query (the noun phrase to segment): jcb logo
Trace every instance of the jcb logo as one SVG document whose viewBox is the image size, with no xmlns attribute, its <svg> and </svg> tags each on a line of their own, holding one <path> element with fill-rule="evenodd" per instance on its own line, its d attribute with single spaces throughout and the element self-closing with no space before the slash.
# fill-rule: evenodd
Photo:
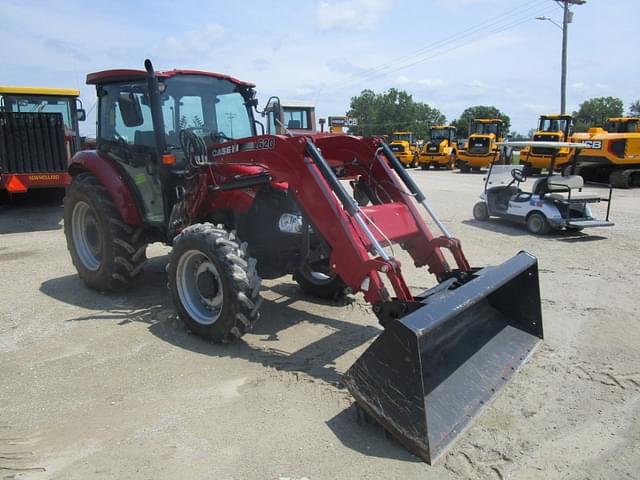
<svg viewBox="0 0 640 480">
<path fill-rule="evenodd" d="M 594 149 L 600 149 L 602 146 L 602 141 L 597 141 L 587 140 L 582 142 L 585 146 L 585 148 Z"/>
</svg>

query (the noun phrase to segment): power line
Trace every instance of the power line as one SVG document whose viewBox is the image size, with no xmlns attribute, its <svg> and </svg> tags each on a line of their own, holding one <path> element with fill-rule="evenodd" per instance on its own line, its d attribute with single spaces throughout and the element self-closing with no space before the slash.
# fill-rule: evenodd
<svg viewBox="0 0 640 480">
<path fill-rule="evenodd" d="M 350 83 L 344 84 L 344 82 L 337 84 L 335 89 L 343 89 L 351 87 L 363 82 L 384 76 L 426 61 L 479 40 L 484 36 L 490 36 L 518 26 L 532 19 L 534 15 L 528 11 L 541 6 L 540 2 L 519 7 L 499 16 L 462 31 L 454 35 L 428 45 L 409 55 L 402 57 L 406 62 L 394 68 L 388 69 L 389 65 L 399 62 L 399 59 L 374 68 L 370 72 Z M 330 91 L 325 87 L 317 91 L 316 95 Z M 416 58 L 417 60 L 406 63 L 410 58 Z M 541 13 L 546 13 L 550 10 L 546 8 Z M 446 48 L 449 44 L 454 46 Z M 512 13 L 520 9 L 518 13 Z"/>
</svg>

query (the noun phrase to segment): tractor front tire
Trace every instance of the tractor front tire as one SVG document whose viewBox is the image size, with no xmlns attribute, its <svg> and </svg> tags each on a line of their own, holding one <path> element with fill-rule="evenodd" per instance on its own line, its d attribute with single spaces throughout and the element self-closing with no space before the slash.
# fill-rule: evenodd
<svg viewBox="0 0 640 480">
<path fill-rule="evenodd" d="M 294 273 L 293 278 L 304 292 L 315 297 L 323 299 L 337 299 L 345 295 L 347 286 L 339 275 L 330 271 L 328 259 L 316 271 L 310 266 L 301 267 Z"/>
<path fill-rule="evenodd" d="M 170 293 L 179 315 L 187 328 L 199 336 L 220 343 L 228 343 L 239 338 L 252 328 L 259 317 L 261 279 L 257 275 L 255 260 L 246 254 L 246 244 L 240 244 L 233 233 L 221 227 L 208 223 L 191 225 L 185 229 L 176 237 L 170 259 L 168 274 Z"/>
<path fill-rule="evenodd" d="M 527 217 L 526 224 L 528 230 L 532 233 L 536 235 L 544 235 L 548 234 L 551 228 L 549 223 L 545 215 L 539 212 L 533 212 Z"/>
<path fill-rule="evenodd" d="M 92 173 L 80 173 L 73 178 L 64 200 L 64 230 L 70 255 L 81 279 L 91 288 L 100 291 L 112 291 L 121 290 L 143 274 L 143 270 L 146 259 L 146 243 L 142 226 L 134 226 L 124 223 L 106 187 Z"/>
</svg>

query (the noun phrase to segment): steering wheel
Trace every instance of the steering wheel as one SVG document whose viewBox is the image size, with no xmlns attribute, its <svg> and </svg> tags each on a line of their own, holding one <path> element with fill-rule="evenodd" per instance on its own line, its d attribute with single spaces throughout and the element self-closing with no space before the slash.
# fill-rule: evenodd
<svg viewBox="0 0 640 480">
<path fill-rule="evenodd" d="M 226 141 L 231 141 L 235 140 L 235 139 L 228 136 L 222 132 L 214 132 L 210 134 L 211 138 L 217 143 L 222 143 L 216 140 L 217 139 L 222 139 L 223 141 L 228 140 Z"/>
<path fill-rule="evenodd" d="M 518 182 L 521 183 L 526 182 L 527 178 L 525 174 L 522 170 L 518 169 L 512 169 L 510 173 L 513 179 Z"/>
</svg>

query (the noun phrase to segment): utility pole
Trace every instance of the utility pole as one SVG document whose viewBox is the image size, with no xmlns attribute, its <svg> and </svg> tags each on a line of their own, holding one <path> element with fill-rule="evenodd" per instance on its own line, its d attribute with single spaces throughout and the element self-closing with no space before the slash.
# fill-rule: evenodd
<svg viewBox="0 0 640 480">
<path fill-rule="evenodd" d="M 567 52 L 568 30 L 568 24 L 572 22 L 573 14 L 568 7 L 571 5 L 582 5 L 586 3 L 586 0 L 553 0 L 563 8 L 563 20 L 561 28 L 553 19 L 546 17 L 535 17 L 539 20 L 547 20 L 562 29 L 563 38 L 562 43 L 562 54 L 561 77 L 561 113 L 563 116 L 566 112 L 566 90 L 567 68 Z"/>
<path fill-rule="evenodd" d="M 230 129 L 230 135 L 233 139 L 233 119 L 237 116 L 236 114 L 231 112 L 228 112 L 225 114 L 229 121 Z"/>
</svg>

